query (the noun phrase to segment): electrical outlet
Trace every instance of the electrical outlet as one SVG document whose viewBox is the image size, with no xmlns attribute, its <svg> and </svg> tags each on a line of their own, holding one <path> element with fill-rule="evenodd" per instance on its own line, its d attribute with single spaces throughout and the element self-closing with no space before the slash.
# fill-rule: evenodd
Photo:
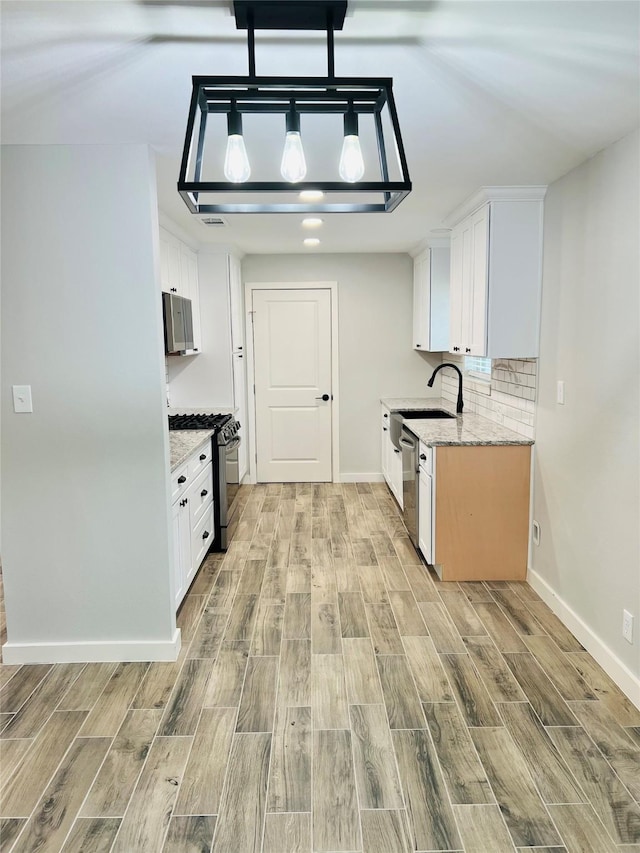
<svg viewBox="0 0 640 853">
<path fill-rule="evenodd" d="M 632 644 L 633 642 L 633 621 L 634 617 L 629 611 L 623 610 L 622 634 L 625 640 Z"/>
<path fill-rule="evenodd" d="M 540 526 L 538 522 L 534 520 L 532 524 L 532 535 L 533 541 L 535 545 L 540 545 L 540 541 L 541 531 Z"/>
</svg>

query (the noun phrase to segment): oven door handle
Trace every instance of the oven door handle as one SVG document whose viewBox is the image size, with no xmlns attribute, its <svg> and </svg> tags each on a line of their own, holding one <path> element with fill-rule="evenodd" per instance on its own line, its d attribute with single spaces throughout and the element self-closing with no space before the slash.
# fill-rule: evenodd
<svg viewBox="0 0 640 853">
<path fill-rule="evenodd" d="M 238 435 L 231 440 L 228 444 L 224 445 L 226 452 L 230 452 L 234 450 L 241 444 L 241 439 Z"/>
</svg>

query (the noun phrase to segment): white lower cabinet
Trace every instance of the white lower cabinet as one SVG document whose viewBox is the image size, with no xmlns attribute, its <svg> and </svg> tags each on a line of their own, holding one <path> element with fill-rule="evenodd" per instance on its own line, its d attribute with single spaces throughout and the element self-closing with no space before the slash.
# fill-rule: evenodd
<svg viewBox="0 0 640 853">
<path fill-rule="evenodd" d="M 402 454 L 393 444 L 390 437 L 391 415 L 386 407 L 382 405 L 381 426 L 381 468 L 385 480 L 401 509 L 403 505 L 403 485 Z"/>
<path fill-rule="evenodd" d="M 418 535 L 419 548 L 427 563 L 433 565 L 433 485 L 432 476 L 426 472 L 421 468 L 419 474 L 419 502 Z"/>
<path fill-rule="evenodd" d="M 191 567 L 187 577 L 187 589 L 205 557 L 213 539 L 214 534 L 213 525 L 213 505 L 211 502 L 208 508 L 204 515 L 197 524 L 191 531 Z"/>
<path fill-rule="evenodd" d="M 194 452 L 180 468 L 172 474 L 172 519 L 174 590 L 176 608 L 180 605 L 214 538 L 213 472 L 211 457 L 211 445 L 208 443 Z"/>
</svg>

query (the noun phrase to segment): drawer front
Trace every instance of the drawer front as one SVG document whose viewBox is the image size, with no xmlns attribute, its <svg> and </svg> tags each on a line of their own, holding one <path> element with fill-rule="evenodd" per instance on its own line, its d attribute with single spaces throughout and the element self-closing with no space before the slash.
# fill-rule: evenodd
<svg viewBox="0 0 640 853">
<path fill-rule="evenodd" d="M 189 472 L 189 476 L 192 483 L 212 461 L 212 441 L 209 440 L 199 448 L 188 460 Z"/>
<path fill-rule="evenodd" d="M 173 504 L 189 487 L 191 480 L 189 473 L 188 462 L 176 469 L 171 475 L 171 503 Z"/>
<path fill-rule="evenodd" d="M 214 539 L 213 516 L 213 504 L 209 504 L 202 517 L 192 532 L 192 573 L 195 575 Z"/>
<path fill-rule="evenodd" d="M 433 471 L 433 448 L 425 445 L 421 442 L 419 446 L 419 462 L 420 468 L 430 475 Z"/>
<path fill-rule="evenodd" d="M 191 518 L 191 525 L 192 529 L 197 525 L 206 509 L 212 504 L 213 498 L 213 471 L 210 464 L 200 475 L 195 482 L 190 490 L 189 499 Z"/>
</svg>

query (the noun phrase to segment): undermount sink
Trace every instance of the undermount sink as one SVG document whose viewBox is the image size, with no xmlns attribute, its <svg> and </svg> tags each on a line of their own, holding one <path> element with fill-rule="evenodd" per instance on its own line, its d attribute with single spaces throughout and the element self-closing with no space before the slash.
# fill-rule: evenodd
<svg viewBox="0 0 640 853">
<path fill-rule="evenodd" d="M 406 419 L 436 419 L 455 418 L 455 415 L 443 410 L 431 409 L 426 409 L 424 410 L 400 410 L 396 413 Z"/>
</svg>

